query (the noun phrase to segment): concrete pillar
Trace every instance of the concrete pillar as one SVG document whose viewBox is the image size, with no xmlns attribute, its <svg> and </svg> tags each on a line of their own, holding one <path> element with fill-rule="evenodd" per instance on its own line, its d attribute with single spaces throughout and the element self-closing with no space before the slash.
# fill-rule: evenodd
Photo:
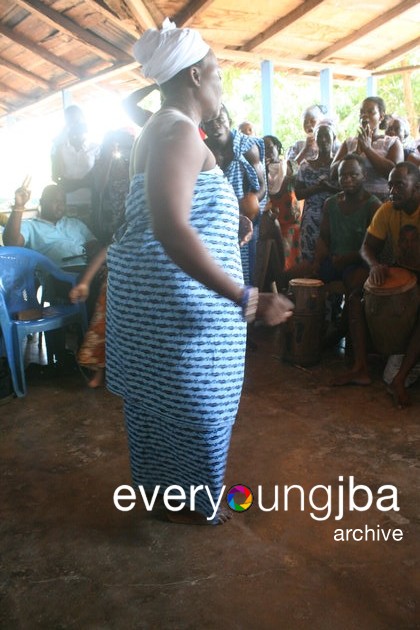
<svg viewBox="0 0 420 630">
<path fill-rule="evenodd" d="M 63 109 L 73 104 L 73 101 L 71 92 L 67 89 L 63 89 L 61 92 L 62 102 Z"/>
<path fill-rule="evenodd" d="M 320 77 L 321 104 L 326 107 L 328 115 L 333 115 L 333 107 L 332 84 L 333 75 L 331 68 L 326 68 L 320 71 Z"/>
<path fill-rule="evenodd" d="M 376 96 L 377 94 L 377 77 L 375 76 L 369 76 L 367 79 L 367 96 Z"/>
<path fill-rule="evenodd" d="M 262 119 L 263 135 L 273 135 L 273 114 L 272 110 L 273 96 L 273 63 L 267 60 L 261 61 L 261 74 L 262 96 Z"/>
</svg>

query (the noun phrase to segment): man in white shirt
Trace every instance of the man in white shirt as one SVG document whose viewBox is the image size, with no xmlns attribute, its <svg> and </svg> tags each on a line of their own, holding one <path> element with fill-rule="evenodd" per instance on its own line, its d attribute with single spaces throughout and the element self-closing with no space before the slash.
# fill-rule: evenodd
<svg viewBox="0 0 420 630">
<path fill-rule="evenodd" d="M 82 256 L 86 254 L 90 257 L 98 248 L 97 240 L 87 226 L 79 219 L 64 216 L 65 212 L 65 195 L 60 186 L 50 185 L 43 189 L 40 201 L 41 212 L 39 217 L 22 221 L 22 214 L 25 209 L 25 205 L 29 199 L 30 193 L 25 189 L 17 189 L 15 196 L 15 202 L 3 233 L 3 241 L 5 246 L 24 246 L 37 251 L 51 258 L 57 265 L 61 266 L 64 258 L 72 256 Z"/>
<path fill-rule="evenodd" d="M 62 141 L 54 145 L 51 156 L 52 164 L 52 180 L 61 184 L 66 193 L 66 206 L 68 215 L 82 218 L 88 221 L 91 208 L 91 189 L 89 177 L 99 152 L 99 145 L 87 141 L 87 128 L 85 123 L 77 122 L 70 125 L 65 136 Z"/>
</svg>

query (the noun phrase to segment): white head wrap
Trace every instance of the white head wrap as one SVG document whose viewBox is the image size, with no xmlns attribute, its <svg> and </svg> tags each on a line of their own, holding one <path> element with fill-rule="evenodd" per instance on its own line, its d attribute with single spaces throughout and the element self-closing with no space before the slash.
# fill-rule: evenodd
<svg viewBox="0 0 420 630">
<path fill-rule="evenodd" d="M 319 128 L 320 127 L 327 127 L 332 130 L 335 136 L 335 124 L 333 119 L 325 117 L 319 120 L 318 121 L 314 128 L 314 134 Z"/>
<path fill-rule="evenodd" d="M 167 18 L 163 22 L 161 30 L 153 29 L 148 29 L 135 44 L 133 50 L 135 59 L 141 64 L 143 73 L 146 78 L 151 78 L 160 85 L 173 77 L 179 72 L 204 58 L 210 49 L 209 45 L 205 43 L 197 30 L 186 28 L 176 28 L 175 24 Z"/>
</svg>

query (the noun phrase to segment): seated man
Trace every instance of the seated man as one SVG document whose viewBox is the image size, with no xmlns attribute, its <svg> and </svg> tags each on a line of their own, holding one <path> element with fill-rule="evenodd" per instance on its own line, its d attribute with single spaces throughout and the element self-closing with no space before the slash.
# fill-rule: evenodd
<svg viewBox="0 0 420 630">
<path fill-rule="evenodd" d="M 310 276 L 318 278 L 327 283 L 338 280 L 343 282 L 347 299 L 355 291 L 361 291 L 363 285 L 369 274 L 369 269 L 360 256 L 360 250 L 366 230 L 381 203 L 379 199 L 364 190 L 365 172 L 364 162 L 359 155 L 350 153 L 346 155 L 339 165 L 338 172 L 339 183 L 342 191 L 330 197 L 325 201 L 319 237 L 316 244 L 314 262 L 303 262 L 289 269 L 283 281 L 283 285 L 292 278 Z"/>
<path fill-rule="evenodd" d="M 377 287 L 383 284 L 387 276 L 389 266 L 379 263 L 379 257 L 388 236 L 391 243 L 395 264 L 414 272 L 419 278 L 420 268 L 420 170 L 411 162 L 401 162 L 390 172 L 389 179 L 390 201 L 385 203 L 379 208 L 367 230 L 361 251 L 362 256 L 370 268 L 369 280 Z M 353 344 L 354 356 L 354 364 L 352 370 L 335 381 L 335 385 L 354 384 L 364 385 L 371 383 L 367 362 L 367 330 L 361 293 L 359 295 L 353 294 L 350 303 L 350 332 Z M 406 351 L 400 367 L 389 387 L 399 408 L 409 405 L 409 398 L 405 385 L 407 375 L 420 358 L 420 318 L 418 309 L 416 322 L 411 332 Z"/>
<path fill-rule="evenodd" d="M 26 220 L 22 222 L 22 214 L 30 197 L 30 193 L 24 183 L 15 193 L 15 202 L 3 234 L 3 241 L 5 246 L 22 246 L 35 250 L 48 257 L 59 266 L 62 266 L 63 258 L 87 254 L 88 258 L 93 257 L 100 247 L 98 242 L 89 229 L 81 220 L 64 216 L 65 208 L 65 198 L 63 190 L 58 185 L 50 185 L 44 188 L 40 201 L 40 217 Z M 62 365 L 66 362 L 65 337 L 62 331 L 51 331 L 46 334 L 47 345 L 49 356 L 55 355 L 57 364 Z M 46 300 L 52 304 L 68 300 L 68 285 L 54 280 L 47 287 Z M 87 306 L 88 315 L 92 314 L 98 291 L 99 281 L 97 281 Z"/>
<path fill-rule="evenodd" d="M 62 265 L 63 258 L 87 254 L 90 258 L 98 249 L 98 244 L 94 236 L 86 225 L 81 220 L 64 216 L 65 210 L 65 198 L 63 190 L 58 185 L 49 185 L 43 189 L 40 201 L 40 217 L 26 220 L 22 222 L 22 214 L 25 209 L 25 205 L 29 199 L 30 193 L 24 188 L 19 188 L 15 194 L 15 202 L 3 233 L 3 241 L 5 246 L 24 246 L 37 251 L 51 258 L 58 266 Z"/>
<path fill-rule="evenodd" d="M 350 153 L 340 162 L 338 170 L 338 179 L 342 191 L 330 197 L 325 201 L 320 232 L 320 236 L 317 241 L 312 271 L 315 276 L 326 282 L 337 280 L 342 280 L 346 288 L 346 294 L 363 285 L 368 276 L 368 270 L 359 253 L 363 240 L 364 235 L 376 211 L 381 204 L 378 198 L 367 192 L 363 186 L 365 179 L 365 169 L 363 160 L 359 155 Z"/>
</svg>

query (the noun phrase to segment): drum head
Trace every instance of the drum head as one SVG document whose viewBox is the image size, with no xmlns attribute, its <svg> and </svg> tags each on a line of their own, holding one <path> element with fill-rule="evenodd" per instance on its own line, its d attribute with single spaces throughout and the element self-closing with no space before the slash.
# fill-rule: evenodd
<svg viewBox="0 0 420 630">
<path fill-rule="evenodd" d="M 299 286 L 304 287 L 319 287 L 323 286 L 324 283 L 320 280 L 316 279 L 302 278 L 295 278 L 297 279 L 292 279 L 289 281 L 289 285 L 295 287 Z"/>
<path fill-rule="evenodd" d="M 403 293 L 412 289 L 417 283 L 417 278 L 413 273 L 406 269 L 394 267 L 390 267 L 388 271 L 388 275 L 384 283 L 378 286 L 371 283 L 369 277 L 366 281 L 364 287 L 366 291 L 376 295 L 390 295 Z"/>
</svg>

